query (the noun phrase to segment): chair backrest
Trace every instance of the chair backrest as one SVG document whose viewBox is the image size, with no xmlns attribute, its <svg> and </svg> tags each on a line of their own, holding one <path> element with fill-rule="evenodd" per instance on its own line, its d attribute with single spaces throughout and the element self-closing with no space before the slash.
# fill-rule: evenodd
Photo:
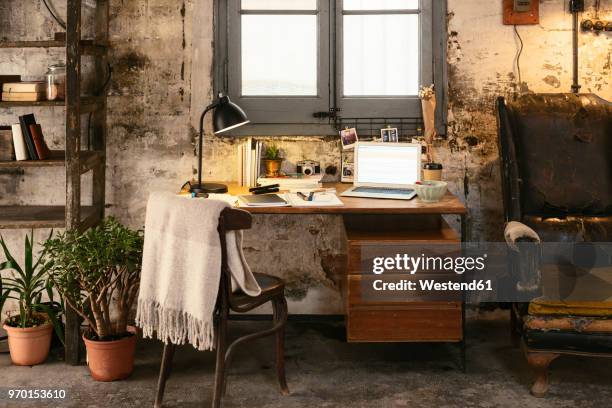
<svg viewBox="0 0 612 408">
<path fill-rule="evenodd" d="M 524 214 L 548 216 L 556 216 L 568 214 L 581 215 L 612 215 L 612 104 L 592 94 L 527 94 L 511 102 L 499 97 L 497 105 L 499 142 L 502 174 L 505 214 L 507 220 L 520 220 Z"/>
<path fill-rule="evenodd" d="M 246 230 L 251 228 L 252 224 L 252 217 L 250 213 L 244 210 L 229 208 L 225 208 L 222 212 L 219 218 L 218 230 L 221 244 L 222 254 L 222 273 L 220 287 L 220 295 L 225 297 L 225 299 L 230 300 L 232 295 L 231 278 L 231 272 L 228 265 L 227 250 L 226 233 L 230 231 Z"/>
</svg>

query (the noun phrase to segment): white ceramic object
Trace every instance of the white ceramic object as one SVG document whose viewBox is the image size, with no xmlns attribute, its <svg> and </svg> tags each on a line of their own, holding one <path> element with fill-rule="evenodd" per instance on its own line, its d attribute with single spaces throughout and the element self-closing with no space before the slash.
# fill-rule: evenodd
<svg viewBox="0 0 612 408">
<path fill-rule="evenodd" d="M 438 202 L 446 194 L 447 188 L 447 182 L 441 181 L 424 181 L 420 184 L 416 184 L 415 189 L 417 194 L 421 200 L 426 203 L 431 203 Z"/>
</svg>

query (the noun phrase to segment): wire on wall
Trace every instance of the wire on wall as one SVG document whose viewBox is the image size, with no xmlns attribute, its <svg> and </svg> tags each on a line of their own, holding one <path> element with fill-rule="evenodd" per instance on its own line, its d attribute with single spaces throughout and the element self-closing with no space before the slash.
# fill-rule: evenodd
<svg viewBox="0 0 612 408">
<path fill-rule="evenodd" d="M 514 26 L 514 32 L 518 40 L 519 40 L 520 46 L 517 52 L 516 58 L 516 62 L 518 77 L 518 84 L 519 92 L 521 91 L 522 87 L 522 75 L 521 71 L 520 60 L 524 47 L 524 43 L 522 38 L 519 32 L 516 23 Z"/>
<path fill-rule="evenodd" d="M 65 30 L 66 30 L 66 25 L 64 21 L 59 18 L 55 12 L 54 13 L 55 8 L 51 2 L 51 0 L 42 0 L 43 3 L 46 8 L 54 20 Z"/>
</svg>

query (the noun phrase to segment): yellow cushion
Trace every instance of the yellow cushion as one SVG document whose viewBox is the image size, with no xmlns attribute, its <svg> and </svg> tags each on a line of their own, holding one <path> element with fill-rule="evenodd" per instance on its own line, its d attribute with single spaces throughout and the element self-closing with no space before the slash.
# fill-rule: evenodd
<svg viewBox="0 0 612 408">
<path fill-rule="evenodd" d="M 588 316 L 605 317 L 612 316 L 612 302 L 573 302 L 551 301 L 539 298 L 532 301 L 529 305 L 529 314 L 536 315 L 561 315 L 584 316 Z"/>
</svg>

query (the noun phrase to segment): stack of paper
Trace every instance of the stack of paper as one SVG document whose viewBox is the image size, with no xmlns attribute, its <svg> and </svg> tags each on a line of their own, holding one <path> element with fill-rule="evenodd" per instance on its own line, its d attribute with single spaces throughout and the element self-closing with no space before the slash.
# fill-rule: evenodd
<svg viewBox="0 0 612 408">
<path fill-rule="evenodd" d="M 320 192 L 314 194 L 312 202 L 305 200 L 296 193 L 285 193 L 285 199 L 290 206 L 295 207 L 329 207 L 344 206 L 344 203 L 339 199 L 335 193 L 327 192 Z"/>
</svg>

